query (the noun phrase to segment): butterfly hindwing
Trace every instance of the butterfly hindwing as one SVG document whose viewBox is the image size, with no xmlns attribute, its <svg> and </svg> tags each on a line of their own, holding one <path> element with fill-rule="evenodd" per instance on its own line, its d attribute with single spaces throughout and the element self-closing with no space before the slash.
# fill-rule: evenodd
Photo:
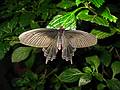
<svg viewBox="0 0 120 90">
<path fill-rule="evenodd" d="M 62 58 L 66 60 L 66 61 L 70 61 L 72 65 L 73 61 L 72 63 L 72 56 L 74 56 L 74 52 L 76 51 L 76 48 L 72 47 L 70 43 L 69 42 L 69 38 L 66 37 L 64 33 L 62 38 L 64 39 L 62 39 L 63 41 L 62 45 L 63 43 L 62 48 L 63 46 L 62 51 Z"/>
<path fill-rule="evenodd" d="M 49 46 L 42 49 L 44 53 L 44 55 L 46 58 L 46 65 L 49 60 L 52 61 L 54 61 L 52 60 L 56 58 L 57 51 L 58 53 L 57 42 L 56 44 L 57 40 L 57 38 L 56 36 L 54 40 L 53 38 L 53 42 L 52 40 L 51 44 L 49 44 Z"/>
</svg>

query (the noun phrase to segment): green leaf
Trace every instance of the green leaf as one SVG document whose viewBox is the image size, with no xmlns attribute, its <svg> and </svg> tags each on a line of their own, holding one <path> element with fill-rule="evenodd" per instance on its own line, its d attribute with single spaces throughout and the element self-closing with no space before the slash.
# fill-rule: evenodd
<svg viewBox="0 0 120 90">
<path fill-rule="evenodd" d="M 17 36 L 26 31 L 24 28 L 25 27 L 16 27 L 13 33 L 15 33 L 16 36 L 17 34 Z"/>
<path fill-rule="evenodd" d="M 101 83 L 97 85 L 97 90 L 104 90 L 104 89 L 106 86 L 102 83 Z"/>
<path fill-rule="evenodd" d="M 94 71 L 93 76 L 96 76 L 94 77 L 100 81 L 103 81 L 104 79 L 102 74 L 95 72 Z"/>
<path fill-rule="evenodd" d="M 52 78 L 51 82 L 52 80 L 52 85 L 54 85 L 54 90 L 60 90 L 61 84 L 60 80 L 57 78 Z"/>
<path fill-rule="evenodd" d="M 107 81 L 107 85 L 110 90 L 120 90 L 120 81 L 117 79 L 112 79 Z"/>
<path fill-rule="evenodd" d="M 80 11 L 76 17 L 78 18 L 76 19 L 80 19 L 86 21 L 92 21 L 93 16 L 92 15 L 88 15 L 89 11 L 90 10 L 83 10 L 81 11 Z"/>
<path fill-rule="evenodd" d="M 84 67 L 83 70 L 85 73 L 92 73 L 92 71 L 90 67 Z"/>
<path fill-rule="evenodd" d="M 120 73 L 120 61 L 117 61 L 113 62 L 111 66 L 113 73 L 113 79 L 115 75 L 119 73 Z"/>
<path fill-rule="evenodd" d="M 9 22 L 5 22 L 1 25 L 2 31 L 4 31 L 6 33 L 12 33 L 14 28 L 16 27 L 18 20 L 18 18 L 17 17 L 13 17 Z"/>
<path fill-rule="evenodd" d="M 95 6 L 99 8 L 102 4 L 103 6 L 103 3 L 106 1 L 102 0 L 90 0 Z"/>
<path fill-rule="evenodd" d="M 75 1 L 77 6 L 81 3 L 81 0 L 77 0 Z"/>
<path fill-rule="evenodd" d="M 32 81 L 34 81 L 38 80 L 38 75 L 37 74 L 32 72 L 33 71 L 28 71 L 24 73 L 22 77 L 27 78 Z"/>
<path fill-rule="evenodd" d="M 76 19 L 74 13 L 68 13 L 66 14 L 62 16 L 63 15 L 58 15 L 54 17 L 52 21 L 48 24 L 47 28 L 60 29 L 60 27 L 62 27 L 67 30 L 75 30 L 76 28 Z"/>
<path fill-rule="evenodd" d="M 107 8 L 102 12 L 101 16 L 102 16 L 107 19 L 111 22 L 117 23 L 116 22 L 118 18 L 113 15 L 111 15 L 109 8 Z"/>
<path fill-rule="evenodd" d="M 79 12 L 77 16 L 76 15 L 77 19 L 78 19 L 86 21 L 90 21 L 91 23 L 95 23 L 99 25 L 102 25 L 108 27 L 109 25 L 108 21 L 105 19 L 96 15 L 91 15 L 87 14 L 89 13 L 89 10 L 81 10 L 83 11 Z"/>
<path fill-rule="evenodd" d="M 107 67 L 110 65 L 111 61 L 112 58 L 110 53 L 106 50 L 103 48 L 99 48 L 101 54 L 100 55 L 100 59 L 103 64 Z"/>
<path fill-rule="evenodd" d="M 95 56 L 86 57 L 86 62 L 91 65 L 92 69 L 94 69 L 95 68 L 97 72 L 97 70 L 100 64 L 100 60 L 99 60 L 98 56 L 95 55 Z"/>
<path fill-rule="evenodd" d="M 78 86 L 80 87 L 80 86 L 88 84 L 90 82 L 91 82 L 92 77 L 91 74 L 84 74 L 80 77 Z"/>
<path fill-rule="evenodd" d="M 71 7 L 75 5 L 75 3 L 71 0 L 62 0 L 58 5 L 57 3 L 57 7 L 59 7 L 65 9 L 71 8 Z"/>
<path fill-rule="evenodd" d="M 15 16 L 7 25 L 7 27 L 10 33 L 11 31 L 12 33 L 12 30 L 16 27 L 18 20 L 17 16 L 16 18 Z"/>
<path fill-rule="evenodd" d="M 15 82 L 17 87 L 22 87 L 28 84 L 29 82 L 30 84 L 30 80 L 26 78 L 22 79 L 20 79 Z"/>
<path fill-rule="evenodd" d="M 111 31 L 110 29 L 108 33 L 107 31 L 109 30 L 106 30 L 106 32 L 100 30 L 94 29 L 91 31 L 91 34 L 95 35 L 98 39 L 102 39 L 106 38 L 115 34 L 116 30 L 112 28 L 111 27 Z"/>
<path fill-rule="evenodd" d="M 33 52 L 31 56 L 26 62 L 25 60 L 25 66 L 26 64 L 27 68 L 32 68 L 33 65 L 35 60 L 35 54 Z"/>
<path fill-rule="evenodd" d="M 72 68 L 68 69 L 61 73 L 58 77 L 61 81 L 69 83 L 77 81 L 80 77 L 80 75 L 83 73 L 81 71 L 75 68 Z"/>
<path fill-rule="evenodd" d="M 20 47 L 16 49 L 15 49 L 13 53 L 12 54 L 12 62 L 19 62 L 25 60 L 29 55 L 32 49 L 31 47 Z"/>
</svg>

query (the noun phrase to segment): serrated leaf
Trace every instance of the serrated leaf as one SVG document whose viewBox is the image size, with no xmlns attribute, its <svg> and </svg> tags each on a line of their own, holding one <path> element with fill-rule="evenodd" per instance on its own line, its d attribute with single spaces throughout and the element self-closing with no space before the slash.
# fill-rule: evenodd
<svg viewBox="0 0 120 90">
<path fill-rule="evenodd" d="M 111 15 L 109 8 L 107 8 L 102 12 L 101 16 L 102 16 L 107 19 L 111 22 L 117 23 L 116 22 L 118 18 L 113 15 Z"/>
<path fill-rule="evenodd" d="M 113 79 L 115 75 L 119 73 L 120 73 L 120 61 L 117 61 L 113 62 L 111 66 L 113 73 Z"/>
<path fill-rule="evenodd" d="M 112 79 L 107 81 L 107 85 L 110 90 L 120 90 L 120 81 L 117 79 Z"/>
<path fill-rule="evenodd" d="M 89 11 L 90 10 L 83 10 L 81 11 L 80 11 L 76 17 L 78 18 L 76 19 L 79 19 L 87 21 L 92 21 L 93 16 L 92 15 L 88 15 Z"/>
<path fill-rule="evenodd" d="M 81 0 L 77 0 L 75 1 L 77 6 L 81 3 Z"/>
<path fill-rule="evenodd" d="M 100 81 L 103 81 L 104 79 L 102 74 L 95 72 L 94 71 L 93 76 L 96 76 L 94 77 Z"/>
<path fill-rule="evenodd" d="M 95 68 L 97 72 L 97 70 L 100 64 L 100 60 L 99 60 L 98 56 L 95 55 L 95 56 L 86 57 L 86 62 L 91 65 L 92 68 L 94 69 Z"/>
<path fill-rule="evenodd" d="M 97 85 L 97 90 L 104 90 L 104 89 L 106 86 L 102 83 L 101 83 Z"/>
<path fill-rule="evenodd" d="M 90 81 L 91 83 L 92 76 L 91 78 L 91 74 L 84 74 L 80 77 L 78 86 L 80 87 L 80 86 L 88 84 Z"/>
<path fill-rule="evenodd" d="M 107 38 L 108 37 L 114 35 L 116 31 L 111 29 L 110 32 L 105 32 L 101 30 L 94 29 L 91 31 L 91 35 L 92 34 L 96 36 L 96 38 L 101 39 Z M 106 29 L 106 31 L 107 31 L 107 30 Z"/>
<path fill-rule="evenodd" d="M 12 62 L 19 62 L 25 60 L 29 55 L 32 49 L 31 47 L 20 47 L 16 49 L 15 49 L 13 53 L 12 54 Z"/>
<path fill-rule="evenodd" d="M 61 81 L 69 83 L 77 81 L 80 77 L 80 75 L 83 73 L 81 71 L 75 68 L 72 68 L 68 69 L 61 73 L 58 77 Z"/>
<path fill-rule="evenodd" d="M 90 0 L 95 6 L 99 8 L 102 4 L 103 6 L 103 3 L 106 1 L 102 0 Z"/>
<path fill-rule="evenodd" d="M 75 3 L 71 0 L 62 0 L 58 5 L 57 3 L 57 7 L 64 8 L 62 9 L 67 9 L 75 5 Z"/>
<path fill-rule="evenodd" d="M 60 29 L 60 27 L 62 27 L 66 29 L 67 30 L 75 30 L 76 28 L 76 19 L 74 14 L 72 13 L 68 13 L 66 14 L 62 16 L 63 15 L 58 15 L 54 17 L 52 21 L 48 24 L 47 28 Z"/>
<path fill-rule="evenodd" d="M 108 27 L 109 25 L 108 21 L 101 17 L 97 16 L 96 15 L 94 19 L 93 17 L 93 21 L 91 21 L 97 24 L 102 25 Z"/>
<path fill-rule="evenodd" d="M 89 10 L 83 10 L 79 13 L 78 13 L 77 17 L 76 15 L 77 19 L 78 19 L 86 21 L 90 21 L 91 23 L 95 23 L 99 25 L 102 25 L 108 27 L 109 25 L 108 21 L 105 19 L 96 15 L 91 15 L 87 14 L 89 13 Z"/>
</svg>

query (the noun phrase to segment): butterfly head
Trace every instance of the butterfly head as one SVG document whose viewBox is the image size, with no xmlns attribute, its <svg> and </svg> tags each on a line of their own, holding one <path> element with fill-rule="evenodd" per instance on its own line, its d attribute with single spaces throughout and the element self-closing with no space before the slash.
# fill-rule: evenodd
<svg viewBox="0 0 120 90">
<path fill-rule="evenodd" d="M 59 30 L 60 33 L 63 33 L 65 30 L 62 25 Z"/>
</svg>

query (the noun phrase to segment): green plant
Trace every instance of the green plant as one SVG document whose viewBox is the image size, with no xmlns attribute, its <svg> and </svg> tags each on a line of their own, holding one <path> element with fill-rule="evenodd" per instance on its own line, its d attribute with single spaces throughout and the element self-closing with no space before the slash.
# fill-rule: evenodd
<svg viewBox="0 0 120 90">
<path fill-rule="evenodd" d="M 19 90 L 44 90 L 44 85 L 45 81 L 44 77 L 45 78 L 44 76 L 38 75 L 32 72 L 28 71 L 29 72 L 25 72 L 25 73 L 21 75 L 21 77 L 17 79 L 15 85 L 13 86 L 19 89 L 18 87 L 22 88 Z"/>
<path fill-rule="evenodd" d="M 120 83 L 119 79 L 120 73 L 119 66 L 120 68 L 120 49 L 119 51 L 120 45 L 120 41 L 119 37 L 120 33 L 120 27 L 119 8 L 120 2 L 116 3 L 112 3 L 115 1 L 101 0 L 62 0 L 58 1 L 52 0 L 19 0 L 21 1 L 15 0 L 12 1 L 8 0 L 4 0 L 6 1 L 1 3 L 1 7 L 0 18 L 1 22 L 0 27 L 0 60 L 5 61 L 3 60 L 9 59 L 5 56 L 10 55 L 13 63 L 18 64 L 22 62 L 28 72 L 19 75 L 19 79 L 16 81 L 16 85 L 14 88 L 18 90 L 26 90 L 30 89 L 35 90 L 40 87 L 40 90 L 44 89 L 61 90 L 59 89 L 72 90 L 82 90 L 86 89 L 88 90 L 92 89 L 103 90 L 108 88 L 112 90 L 120 90 Z M 73 65 L 71 65 L 67 62 L 63 61 L 59 58 L 45 65 L 45 61 L 41 49 L 39 49 L 22 45 L 19 43 L 18 36 L 23 32 L 27 30 L 41 27 L 45 27 L 50 28 L 60 28 L 62 25 L 65 29 L 72 30 L 77 29 L 81 29 L 91 33 L 96 36 L 98 40 L 98 45 L 84 49 L 78 49 L 78 51 L 73 58 Z"/>
</svg>

